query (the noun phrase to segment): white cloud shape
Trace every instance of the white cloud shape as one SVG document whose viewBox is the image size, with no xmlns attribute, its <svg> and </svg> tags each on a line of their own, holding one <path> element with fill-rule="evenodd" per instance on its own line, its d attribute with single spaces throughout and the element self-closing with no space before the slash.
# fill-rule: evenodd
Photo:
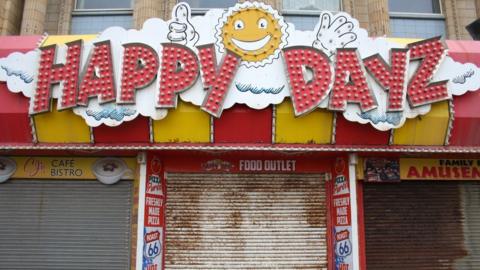
<svg viewBox="0 0 480 270">
<path fill-rule="evenodd" d="M 471 63 L 465 63 L 465 64 L 454 61 L 452 58 L 447 56 L 443 62 L 440 66 L 434 78 L 435 81 L 449 80 L 447 86 L 452 95 L 462 95 L 469 91 L 477 91 L 480 87 L 480 69 L 475 65 Z"/>
<path fill-rule="evenodd" d="M 4 58 L 0 58 L 0 81 L 6 81 L 9 91 L 16 93 L 22 92 L 24 96 L 31 98 L 33 96 L 36 84 L 39 61 L 39 50 L 34 50 L 24 53 L 14 52 Z"/>
</svg>

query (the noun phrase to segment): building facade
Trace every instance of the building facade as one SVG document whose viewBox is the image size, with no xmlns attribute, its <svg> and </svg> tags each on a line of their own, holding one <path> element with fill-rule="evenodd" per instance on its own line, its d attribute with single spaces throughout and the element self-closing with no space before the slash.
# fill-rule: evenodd
<svg viewBox="0 0 480 270">
<path fill-rule="evenodd" d="M 464 27 L 480 16 L 480 0 L 383 0 L 271 0 L 263 2 L 189 0 L 189 6 L 173 1 L 139 0 L 36 0 L 3 0 L 0 9 L 0 114 L 0 269 L 120 269 L 141 270 L 182 269 L 321 269 L 336 270 L 431 269 L 480 270 L 480 42 L 472 41 Z"/>
<path fill-rule="evenodd" d="M 307 29 L 313 28 L 316 16 L 321 10 L 344 11 L 358 19 L 362 27 L 368 30 L 371 36 L 384 36 L 417 38 L 438 35 L 442 35 L 447 39 L 456 39 L 465 40 L 472 39 L 464 27 L 480 16 L 480 3 L 476 0 L 393 1 L 381 0 L 355 0 L 305 1 L 277 1 L 265 1 L 281 12 L 288 19 L 290 17 L 297 25 L 301 25 Z M 129 28 L 140 28 L 145 20 L 153 17 L 165 19 L 169 19 L 171 15 L 171 9 L 178 1 L 142 0 L 107 1 L 103 4 L 97 4 L 93 1 L 27 0 L 2 0 L 1 35 L 27 35 L 47 33 L 51 35 L 84 34 L 92 34 L 103 30 L 108 26 L 118 25 Z M 228 7 L 237 1 L 188 1 L 198 14 L 207 8 Z M 86 22 L 93 22 L 93 25 Z"/>
</svg>

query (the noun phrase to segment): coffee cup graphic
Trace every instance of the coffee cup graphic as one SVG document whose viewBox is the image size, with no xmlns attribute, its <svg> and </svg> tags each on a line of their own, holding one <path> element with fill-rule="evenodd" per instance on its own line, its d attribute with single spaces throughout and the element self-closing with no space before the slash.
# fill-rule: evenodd
<svg viewBox="0 0 480 270">
<path fill-rule="evenodd" d="M 4 157 L 0 157 L 0 183 L 7 181 L 15 172 L 16 170 L 16 163 L 12 159 Z"/>
<path fill-rule="evenodd" d="M 92 166 L 92 172 L 101 183 L 109 185 L 118 182 L 122 178 L 128 174 L 132 174 L 132 170 L 127 167 L 126 163 L 122 159 L 118 158 L 101 158 L 94 162 Z"/>
</svg>

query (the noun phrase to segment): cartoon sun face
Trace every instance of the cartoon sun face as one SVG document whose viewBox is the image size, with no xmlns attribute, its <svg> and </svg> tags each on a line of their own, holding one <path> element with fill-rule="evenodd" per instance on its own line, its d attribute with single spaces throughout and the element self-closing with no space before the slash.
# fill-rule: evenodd
<svg viewBox="0 0 480 270">
<path fill-rule="evenodd" d="M 220 48 L 225 48 L 239 55 L 244 62 L 257 66 L 274 58 L 285 44 L 286 37 L 286 25 L 282 18 L 269 6 L 259 3 L 244 2 L 230 9 L 221 21 L 219 26 L 217 26 L 217 37 L 220 37 Z"/>
</svg>

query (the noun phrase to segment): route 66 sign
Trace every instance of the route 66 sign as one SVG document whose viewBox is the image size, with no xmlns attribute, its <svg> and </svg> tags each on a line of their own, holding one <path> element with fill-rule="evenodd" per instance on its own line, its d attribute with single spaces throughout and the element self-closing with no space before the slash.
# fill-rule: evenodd
<svg viewBox="0 0 480 270">
<path fill-rule="evenodd" d="M 335 253 L 337 257 L 345 257 L 349 256 L 352 252 L 352 245 L 350 239 L 350 232 L 347 230 L 344 230 L 337 232 L 335 238 L 336 238 L 335 247 Z"/>
<path fill-rule="evenodd" d="M 162 234 L 158 231 L 155 231 L 148 233 L 145 235 L 144 256 L 145 258 L 149 259 L 153 259 L 159 255 L 161 254 L 162 247 L 160 239 L 160 234 Z"/>
<path fill-rule="evenodd" d="M 349 256 L 352 252 L 352 245 L 350 240 L 348 239 L 347 239 L 340 241 L 336 242 L 335 247 L 335 254 L 340 257 L 344 257 Z"/>
</svg>

